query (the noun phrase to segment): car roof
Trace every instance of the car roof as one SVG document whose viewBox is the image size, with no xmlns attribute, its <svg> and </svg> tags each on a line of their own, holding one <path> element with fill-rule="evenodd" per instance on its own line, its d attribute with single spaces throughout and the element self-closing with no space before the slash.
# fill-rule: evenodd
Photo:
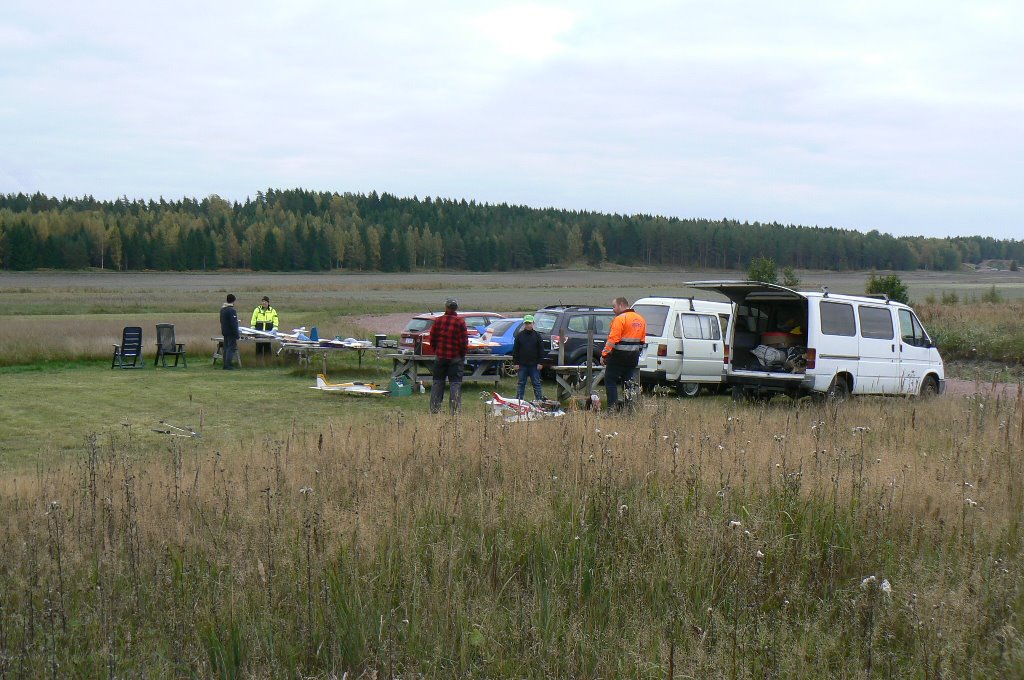
<svg viewBox="0 0 1024 680">
<path fill-rule="evenodd" d="M 600 307 L 585 305 L 549 305 L 537 311 L 539 312 L 579 311 L 610 312 L 615 311 L 609 307 Z"/>
<path fill-rule="evenodd" d="M 675 303 L 689 303 L 690 309 L 696 311 L 694 306 L 699 306 L 707 305 L 711 308 L 718 309 L 725 311 L 730 307 L 730 303 L 721 301 L 702 300 L 691 296 L 651 296 L 637 299 L 632 305 L 671 305 Z"/>
<path fill-rule="evenodd" d="M 500 314 L 494 312 L 472 311 L 458 311 L 455 313 L 459 316 L 489 316 L 498 319 L 508 318 Z M 445 314 L 445 312 L 431 312 L 412 316 L 413 319 L 434 319 Z"/>
</svg>

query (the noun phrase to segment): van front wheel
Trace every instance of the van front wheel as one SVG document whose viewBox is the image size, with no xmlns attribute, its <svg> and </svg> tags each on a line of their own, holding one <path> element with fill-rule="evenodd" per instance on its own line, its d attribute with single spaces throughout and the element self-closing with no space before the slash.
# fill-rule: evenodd
<svg viewBox="0 0 1024 680">
<path fill-rule="evenodd" d="M 939 390 L 937 381 L 935 377 L 928 375 L 922 382 L 920 390 L 920 397 L 924 399 L 929 399 L 938 396 Z"/>
</svg>

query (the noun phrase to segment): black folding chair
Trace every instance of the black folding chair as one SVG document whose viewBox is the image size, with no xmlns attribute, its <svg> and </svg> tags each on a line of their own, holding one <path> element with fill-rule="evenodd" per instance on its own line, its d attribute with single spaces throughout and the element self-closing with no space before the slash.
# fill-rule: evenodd
<svg viewBox="0 0 1024 680">
<path fill-rule="evenodd" d="M 142 354 L 142 327 L 123 327 L 121 343 L 113 345 L 114 349 L 111 368 L 144 368 L 144 362 Z"/>
<path fill-rule="evenodd" d="M 178 367 L 179 356 L 182 361 L 182 367 L 187 369 L 187 359 L 184 344 L 176 343 L 174 325 L 172 324 L 156 324 L 157 336 L 157 353 L 154 365 L 157 366 L 167 367 L 167 356 L 174 356 L 174 362 L 173 367 Z"/>
</svg>

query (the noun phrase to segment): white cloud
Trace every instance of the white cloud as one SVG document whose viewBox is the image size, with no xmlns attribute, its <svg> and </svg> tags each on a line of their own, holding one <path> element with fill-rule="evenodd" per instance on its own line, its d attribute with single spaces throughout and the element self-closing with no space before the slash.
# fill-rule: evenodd
<svg viewBox="0 0 1024 680">
<path fill-rule="evenodd" d="M 576 21 L 576 13 L 564 8 L 534 4 L 514 4 L 495 8 L 471 18 L 468 24 L 504 56 L 531 62 L 544 61 L 565 51 L 566 47 L 561 40 L 562 36 L 570 30 Z"/>
</svg>

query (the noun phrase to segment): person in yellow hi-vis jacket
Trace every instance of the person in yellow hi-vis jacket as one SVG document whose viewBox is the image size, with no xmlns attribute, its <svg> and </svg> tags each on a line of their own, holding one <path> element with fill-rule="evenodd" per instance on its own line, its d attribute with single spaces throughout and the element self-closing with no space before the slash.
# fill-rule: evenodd
<svg viewBox="0 0 1024 680">
<path fill-rule="evenodd" d="M 276 330 L 279 326 L 279 321 L 278 312 L 270 304 L 269 298 L 265 295 L 261 301 L 260 305 L 255 308 L 252 315 L 250 326 L 256 330 L 267 331 Z M 263 361 L 271 357 L 272 353 L 271 343 L 269 339 L 267 340 L 257 340 L 256 345 L 256 356 Z"/>
<path fill-rule="evenodd" d="M 613 309 L 616 315 L 612 321 L 606 344 L 602 352 L 601 362 L 606 366 L 605 380 L 608 411 L 618 410 L 618 384 L 627 382 L 631 379 L 639 361 L 639 356 L 646 343 L 646 323 L 643 317 L 631 308 L 626 297 L 616 297 L 613 302 Z"/>
</svg>

